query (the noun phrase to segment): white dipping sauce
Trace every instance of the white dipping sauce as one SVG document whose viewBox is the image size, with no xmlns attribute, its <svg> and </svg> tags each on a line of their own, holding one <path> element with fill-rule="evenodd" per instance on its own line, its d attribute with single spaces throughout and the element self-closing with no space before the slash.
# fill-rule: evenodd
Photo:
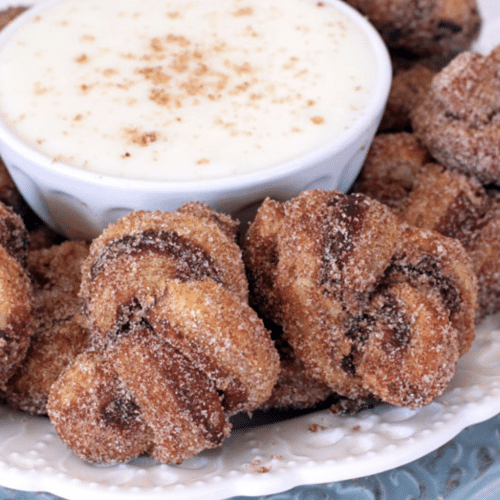
<svg viewBox="0 0 500 500">
<path fill-rule="evenodd" d="M 107 175 L 154 180 L 194 180 L 235 175 L 267 168 L 311 151 L 344 131 L 362 114 L 368 103 L 376 76 L 375 57 L 366 37 L 353 21 L 329 3 L 309 0 L 63 0 L 46 8 L 15 34 L 0 51 L 0 108 L 3 119 L 15 133 L 37 150 L 59 161 Z"/>
</svg>

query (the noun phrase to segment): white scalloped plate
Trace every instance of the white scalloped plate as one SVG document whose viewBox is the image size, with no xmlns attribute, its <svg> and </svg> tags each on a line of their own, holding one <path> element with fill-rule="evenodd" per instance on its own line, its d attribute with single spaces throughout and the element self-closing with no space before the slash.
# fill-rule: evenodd
<svg viewBox="0 0 500 500">
<path fill-rule="evenodd" d="M 214 500 L 240 495 L 251 496 L 276 493 L 300 485 L 339 481 L 375 474 L 410 462 L 438 448 L 470 425 L 484 421 L 500 412 L 500 315 L 488 317 L 478 328 L 476 340 L 470 352 L 459 361 L 457 372 L 446 393 L 426 407 L 416 410 L 401 409 L 385 406 L 350 417 L 337 416 L 324 411 L 283 421 L 236 430 L 220 450 L 207 452 L 178 466 L 160 465 L 147 458 L 141 458 L 129 464 L 110 467 L 96 467 L 82 462 L 66 449 L 55 433 L 48 419 L 21 414 L 0 406 L 0 482 L 2 486 L 29 491 L 45 491 L 71 499 L 134 499 L 139 498 L 181 500 L 208 498 Z M 486 54 L 500 41 L 500 6 L 497 0 L 478 0 L 486 24 L 474 48 Z M 0 0 L 0 9 L 12 3 Z"/>
<path fill-rule="evenodd" d="M 97 467 L 82 462 L 66 449 L 55 433 L 48 419 L 29 416 L 0 407 L 0 480 L 3 486 L 17 489 L 47 491 L 66 498 L 85 500 L 145 498 L 154 499 L 165 498 L 182 500 L 207 498 L 214 500 L 239 495 L 255 496 L 286 490 L 299 485 L 338 481 L 375 474 L 410 462 L 434 450 L 451 439 L 468 426 L 486 420 L 500 412 L 500 315 L 488 317 L 478 328 L 476 340 L 470 352 L 460 360 L 456 374 L 446 393 L 425 408 L 411 410 L 385 406 L 350 417 L 339 416 L 323 411 L 279 422 L 236 430 L 219 450 L 206 452 L 178 466 L 160 465 L 145 457 L 126 465 Z"/>
</svg>

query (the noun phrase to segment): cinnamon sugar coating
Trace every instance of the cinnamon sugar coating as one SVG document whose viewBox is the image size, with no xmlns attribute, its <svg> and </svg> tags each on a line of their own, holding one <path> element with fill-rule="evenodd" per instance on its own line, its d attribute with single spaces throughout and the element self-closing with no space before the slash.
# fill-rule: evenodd
<svg viewBox="0 0 500 500">
<path fill-rule="evenodd" d="M 324 382 L 313 376 L 301 360 L 297 358 L 293 349 L 284 337 L 282 328 L 273 323 L 266 324 L 271 331 L 280 357 L 280 370 L 277 382 L 274 386 L 270 397 L 259 409 L 267 411 L 296 411 L 320 409 L 328 407 L 332 413 L 347 414 L 353 414 L 366 409 L 372 408 L 380 404 L 380 399 L 373 397 L 353 399 L 341 396 Z"/>
<path fill-rule="evenodd" d="M 423 406 L 445 390 L 455 371 L 456 363 L 459 357 L 459 344 L 457 340 L 457 332 L 452 326 L 440 295 L 429 292 L 425 293 L 406 283 L 395 283 L 376 296 L 367 315 L 370 319 L 367 327 L 368 336 L 362 357 L 357 368 L 359 374 L 363 379 L 364 385 L 384 401 L 400 406 Z"/>
<path fill-rule="evenodd" d="M 475 177 L 468 176 L 457 170 L 450 170 L 434 162 L 426 150 L 413 134 L 405 133 L 381 134 L 376 137 L 371 147 L 354 190 L 365 194 L 389 206 L 394 212 L 408 223 L 421 228 L 436 231 L 446 236 L 459 239 L 469 256 L 478 281 L 478 319 L 500 310 L 500 198 L 495 190 L 486 190 Z"/>
<path fill-rule="evenodd" d="M 60 437 L 79 456 L 88 461 L 110 463 L 127 461 L 146 452 L 161 463 L 179 463 L 205 449 L 220 446 L 231 430 L 229 418 L 237 412 L 252 412 L 269 398 L 278 376 L 280 358 L 262 321 L 248 304 L 248 287 L 240 249 L 235 243 L 236 225 L 229 217 L 217 213 L 200 203 L 189 203 L 174 213 L 135 211 L 112 225 L 91 243 L 89 255 L 82 267 L 81 295 L 91 330 L 91 350 L 75 360 L 53 386 L 49 398 L 48 413 Z M 106 386 L 104 400 L 91 388 Z"/>
<path fill-rule="evenodd" d="M 76 241 L 66 241 L 59 245 L 30 252 L 28 258 L 28 269 L 33 285 L 33 314 L 35 329 L 27 355 L 7 384 L 4 397 L 11 407 L 35 414 L 45 414 L 47 401 L 51 386 L 66 366 L 70 364 L 78 354 L 88 347 L 89 339 L 89 332 L 82 309 L 82 301 L 78 295 L 81 281 L 81 264 L 88 254 L 88 244 Z"/>
<path fill-rule="evenodd" d="M 16 213 L 11 207 L 0 202 L 0 243 L 10 255 L 18 261 L 24 269 L 26 267 L 29 241 L 29 235 L 21 216 Z"/>
<path fill-rule="evenodd" d="M 420 144 L 414 135 L 408 132 L 400 132 L 398 133 L 389 133 L 376 135 L 371 145 L 359 175 L 353 186 L 352 191 L 362 193 L 388 206 L 398 214 L 401 210 L 401 204 L 405 202 L 409 193 L 414 190 L 416 177 L 423 164 L 428 163 L 431 159 L 429 152 Z"/>
<path fill-rule="evenodd" d="M 161 463 L 172 462 L 178 463 L 204 450 L 220 446 L 225 438 L 229 436 L 230 426 L 219 395 L 210 376 L 199 369 L 160 336 L 140 331 L 136 331 L 121 340 L 116 346 L 117 352 L 113 354 L 113 364 L 120 378 L 134 395 L 143 417 L 149 429 L 153 430 L 154 440 L 148 454 Z"/>
<path fill-rule="evenodd" d="M 0 203 L 0 347 L 0 390 L 4 390 L 7 382 L 24 358 L 28 349 L 33 332 L 32 315 L 32 289 L 30 281 L 25 269 L 27 242 L 27 232 L 21 219 L 8 207 Z"/>
<path fill-rule="evenodd" d="M 195 366 L 209 375 L 218 391 L 224 394 L 223 402 L 226 413 L 231 414 L 243 411 L 250 412 L 267 399 L 276 379 L 278 357 L 270 340 L 270 334 L 263 326 L 262 322 L 251 308 L 233 293 L 214 281 L 208 280 L 179 282 L 172 279 L 167 285 L 164 293 L 146 316 L 146 320 L 159 335 L 165 338 Z"/>
<path fill-rule="evenodd" d="M 153 305 L 155 298 L 163 295 L 165 284 L 171 280 L 210 279 L 219 283 L 234 293 L 243 301 L 248 301 L 248 289 L 240 249 L 225 226 L 221 226 L 218 220 L 192 215 L 192 207 L 188 213 L 176 212 L 150 212 L 138 211 L 109 226 L 97 239 L 92 242 L 89 259 L 85 262 L 82 271 L 83 276 L 81 294 L 85 302 L 86 312 L 92 325 L 94 342 L 101 336 L 104 340 L 130 321 L 134 314 L 141 315 L 143 310 Z"/>
<path fill-rule="evenodd" d="M 107 355 L 92 351 L 84 351 L 76 359 L 61 375 L 52 386 L 48 406 L 48 411 L 52 424 L 61 438 L 72 450 L 76 455 L 85 460 L 97 463 L 113 463 L 131 460 L 150 448 L 152 444 L 152 432 L 145 423 L 135 398 L 120 380 Z"/>
<path fill-rule="evenodd" d="M 448 60 L 460 52 L 469 48 L 473 40 L 477 37 L 481 24 L 481 19 L 476 0 L 345 0 L 351 5 L 367 16 L 379 32 L 390 49 L 400 51 L 418 58 L 431 58 L 440 62 Z"/>
<path fill-rule="evenodd" d="M 266 315 L 269 302 L 278 309 L 272 319 L 282 326 L 285 338 L 310 375 L 326 384 L 331 390 L 354 401 L 378 398 L 396 405 L 414 407 L 429 403 L 445 389 L 454 373 L 458 356 L 467 351 L 475 334 L 476 282 L 468 257 L 459 242 L 432 232 L 425 232 L 402 223 L 387 207 L 361 194 L 345 195 L 338 192 L 316 190 L 304 192 L 295 199 L 283 203 L 265 200 L 247 234 L 244 253 L 249 272 L 249 281 L 256 306 Z M 374 371 L 377 357 L 398 360 L 397 364 L 385 365 Z M 395 371 L 402 377 L 398 387 L 388 374 Z M 387 376 L 381 376 L 380 370 L 387 372 Z"/>
<path fill-rule="evenodd" d="M 295 355 L 294 351 L 288 343 L 283 337 L 282 329 L 278 325 L 270 324 L 271 330 L 275 339 L 276 347 L 280 355 L 280 370 L 277 382 L 274 386 L 270 397 L 265 403 L 261 405 L 260 409 L 265 410 L 309 410 L 319 406 L 330 405 L 339 400 L 337 393 L 331 389 L 328 385 L 314 377 L 307 371 L 304 365 Z"/>
<path fill-rule="evenodd" d="M 471 258 L 478 280 L 478 318 L 498 312 L 500 308 L 500 199 L 497 192 L 487 192 L 489 208 L 479 217 L 475 221 L 476 225 L 468 234 L 466 248 Z"/>
<path fill-rule="evenodd" d="M 402 131 L 411 129 L 411 112 L 420 102 L 424 98 L 431 83 L 433 76 L 437 73 L 438 69 L 422 63 L 417 63 L 409 68 L 401 69 L 394 74 L 389 95 L 379 128 L 379 132 L 391 132 Z"/>
<path fill-rule="evenodd" d="M 411 112 L 411 120 L 414 133 L 437 161 L 450 168 L 455 168 L 467 174 L 476 176 L 483 184 L 492 183 L 500 185 L 500 164 L 498 160 L 500 153 L 500 45 L 487 56 L 470 51 L 462 52 L 434 77 L 426 98 Z"/>
</svg>

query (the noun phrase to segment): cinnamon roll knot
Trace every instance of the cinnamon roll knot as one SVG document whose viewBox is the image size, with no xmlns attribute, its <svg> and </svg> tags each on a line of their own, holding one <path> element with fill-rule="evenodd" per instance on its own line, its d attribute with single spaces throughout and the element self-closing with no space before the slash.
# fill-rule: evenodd
<svg viewBox="0 0 500 500">
<path fill-rule="evenodd" d="M 262 321 L 248 304 L 248 288 L 240 249 L 236 243 L 236 224 L 227 216 L 218 214 L 202 204 L 191 203 L 172 213 L 139 211 L 130 214 L 108 228 L 91 244 L 89 257 L 83 264 L 81 294 L 91 330 L 91 348 L 80 355 L 53 386 L 49 397 L 48 412 L 58 434 L 77 455 L 89 461 L 110 463 L 127 461 L 146 453 L 161 463 L 180 462 L 206 449 L 219 446 L 230 433 L 229 417 L 238 412 L 252 412 L 269 397 L 278 375 L 279 358 L 271 338 Z"/>
<path fill-rule="evenodd" d="M 453 376 L 458 358 L 468 350 L 474 338 L 476 303 L 476 281 L 468 256 L 459 242 L 430 231 L 423 231 L 401 222 L 393 212 L 384 205 L 360 194 L 347 195 L 334 191 L 305 191 L 296 198 L 283 203 L 268 199 L 263 204 L 247 233 L 244 250 L 253 304 L 261 313 L 282 327 L 284 337 L 307 372 L 339 395 L 357 401 L 378 399 L 398 406 L 417 407 L 427 404 L 444 391 Z"/>
</svg>

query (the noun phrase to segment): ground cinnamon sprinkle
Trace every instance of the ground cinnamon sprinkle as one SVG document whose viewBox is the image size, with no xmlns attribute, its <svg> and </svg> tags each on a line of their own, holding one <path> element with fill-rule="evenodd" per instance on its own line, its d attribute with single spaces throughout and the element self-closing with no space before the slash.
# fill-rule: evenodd
<svg viewBox="0 0 500 500">
<path fill-rule="evenodd" d="M 311 121 L 316 125 L 320 125 L 325 123 L 325 119 L 323 117 L 319 116 L 313 116 L 312 118 L 311 116 Z"/>
<path fill-rule="evenodd" d="M 154 131 L 146 132 L 141 131 L 137 129 L 128 129 L 128 128 L 123 130 L 127 141 L 131 144 L 139 145 L 143 147 L 147 146 L 151 143 L 158 141 L 158 133 Z"/>
</svg>

